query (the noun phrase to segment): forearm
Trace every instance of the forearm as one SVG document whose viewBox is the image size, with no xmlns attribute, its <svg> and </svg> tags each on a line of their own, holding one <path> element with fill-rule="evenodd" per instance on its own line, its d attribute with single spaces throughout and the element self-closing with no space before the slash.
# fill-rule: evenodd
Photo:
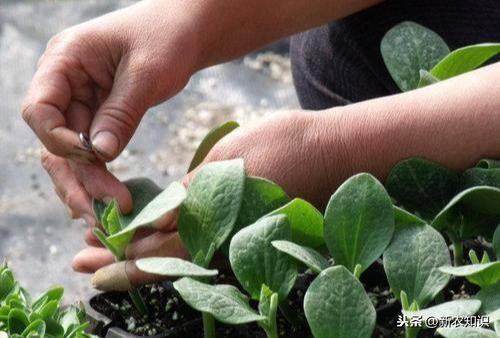
<svg viewBox="0 0 500 338">
<path fill-rule="evenodd" d="M 316 124 L 320 134 L 326 165 L 329 170 L 343 171 L 338 180 L 330 183 L 333 187 L 349 176 L 358 172 L 370 172 L 383 180 L 394 165 L 402 159 L 417 156 L 436 161 L 454 170 L 462 170 L 473 165 L 482 157 L 500 158 L 500 63 L 495 64 L 431 86 L 401 94 L 366 101 L 348 106 L 330 109 L 316 118 Z M 338 133 L 332 133 L 332 129 L 337 129 Z"/>
<path fill-rule="evenodd" d="M 196 23 L 200 30 L 200 45 L 203 46 L 201 63 L 203 67 L 219 63 L 238 57 L 278 39 L 312 28 L 349 15 L 378 3 L 383 0 L 259 0 L 252 1 L 239 0 L 203 0 L 189 3 L 190 10 L 195 13 Z"/>
</svg>

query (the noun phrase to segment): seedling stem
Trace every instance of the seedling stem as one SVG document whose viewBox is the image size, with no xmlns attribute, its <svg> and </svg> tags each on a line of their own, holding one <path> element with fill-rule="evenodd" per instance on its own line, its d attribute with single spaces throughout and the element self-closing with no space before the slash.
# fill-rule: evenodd
<svg viewBox="0 0 500 338">
<path fill-rule="evenodd" d="M 215 338 L 215 321 L 214 317 L 210 314 L 205 312 L 202 312 L 202 316 L 204 332 L 204 338 Z"/>
</svg>

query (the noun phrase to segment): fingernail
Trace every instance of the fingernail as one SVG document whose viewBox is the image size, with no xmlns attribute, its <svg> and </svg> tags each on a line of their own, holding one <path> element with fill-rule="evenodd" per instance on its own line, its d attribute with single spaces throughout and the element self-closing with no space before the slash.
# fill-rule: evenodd
<svg viewBox="0 0 500 338">
<path fill-rule="evenodd" d="M 117 137 L 112 133 L 108 131 L 101 131 L 94 136 L 92 140 L 92 147 L 98 152 L 102 155 L 108 158 L 114 157 L 117 152 L 118 152 L 119 148 L 119 141 Z"/>
<path fill-rule="evenodd" d="M 117 262 L 119 263 L 112 264 L 102 268 L 96 271 L 92 278 L 92 284 L 94 288 L 103 291 L 126 291 L 131 290 L 132 286 L 128 278 L 126 271 L 126 262 Z"/>
</svg>

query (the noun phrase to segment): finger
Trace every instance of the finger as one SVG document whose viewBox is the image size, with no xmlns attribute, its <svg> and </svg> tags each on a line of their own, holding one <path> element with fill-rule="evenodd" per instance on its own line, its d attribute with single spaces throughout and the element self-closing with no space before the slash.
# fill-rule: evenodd
<svg viewBox="0 0 500 338">
<path fill-rule="evenodd" d="M 182 242 L 178 233 L 179 232 L 155 232 L 150 236 L 137 240 L 129 244 L 126 251 L 126 257 L 130 260 L 138 259 L 144 257 L 150 257 L 154 256 L 163 257 L 176 257 L 184 259 L 188 259 L 189 255 Z"/>
<path fill-rule="evenodd" d="M 96 271 L 92 279 L 92 284 L 94 288 L 103 291 L 127 291 L 135 287 L 147 284 L 159 282 L 168 279 L 164 276 L 150 274 L 140 271 L 137 267 L 134 261 L 122 261 L 104 267 Z"/>
<path fill-rule="evenodd" d="M 90 246 L 100 248 L 104 247 L 103 245 L 94 233 L 92 227 L 90 227 L 86 229 L 84 238 L 86 243 Z"/>
<path fill-rule="evenodd" d="M 171 211 L 164 215 L 159 219 L 153 222 L 152 226 L 153 228 L 163 232 L 168 232 L 175 231 L 177 228 L 176 220 L 177 220 L 179 213 L 179 208 L 176 209 L 172 211 Z"/>
<path fill-rule="evenodd" d="M 65 159 L 54 155 L 44 149 L 42 152 L 41 159 L 42 165 L 49 175 L 55 187 L 56 192 L 64 204 L 69 208 L 71 218 L 79 218 L 84 216 L 89 219 L 93 217 L 90 198 L 88 194 L 79 182 Z"/>
<path fill-rule="evenodd" d="M 133 206 L 132 197 L 126 186 L 121 182 L 111 173 L 107 169 L 105 164 L 100 162 L 88 163 L 78 162 L 78 163 L 71 161 L 70 166 L 76 176 L 90 196 L 108 203 L 115 199 L 117 200 L 122 213 L 129 213 L 132 209 Z"/>
<path fill-rule="evenodd" d="M 114 85 L 111 91 L 106 99 L 98 109 L 90 129 L 91 142 L 94 149 L 102 159 L 108 161 L 113 159 L 125 148 L 139 124 L 145 112 L 153 102 L 148 98 L 154 97 L 152 85 L 149 81 L 144 81 L 148 77 L 140 71 L 129 64 L 127 60 L 123 60 L 118 67 Z"/>
<path fill-rule="evenodd" d="M 92 273 L 103 267 L 111 264 L 115 262 L 115 259 L 111 253 L 107 249 L 101 248 L 92 247 L 90 248 L 86 248 L 81 251 L 74 256 L 72 263 L 72 267 L 74 271 L 85 273 Z"/>
<path fill-rule="evenodd" d="M 62 65 L 57 63 L 43 64 L 35 75 L 23 104 L 22 111 L 22 116 L 48 150 L 57 156 L 66 157 L 73 155 L 86 156 L 88 160 L 95 160 L 95 156 L 91 153 L 81 148 L 79 138 L 77 133 L 67 127 L 67 122 L 64 114 L 68 108 L 71 101 L 72 93 L 72 89 L 66 69 L 68 65 Z M 81 94 L 85 96 L 88 94 Z"/>
</svg>

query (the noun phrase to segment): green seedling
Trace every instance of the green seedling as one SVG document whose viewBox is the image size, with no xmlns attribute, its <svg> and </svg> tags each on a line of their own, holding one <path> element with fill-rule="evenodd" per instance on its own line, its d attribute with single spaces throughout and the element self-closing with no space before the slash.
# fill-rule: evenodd
<svg viewBox="0 0 500 338">
<path fill-rule="evenodd" d="M 228 161 L 213 162 L 203 166 L 194 178 L 187 191 L 187 196 L 181 203 L 178 221 L 178 228 L 179 234 L 192 259 L 192 263 L 170 257 L 141 259 L 137 261 L 138 268 L 145 272 L 172 277 L 194 277 L 202 279 L 216 275 L 217 271 L 208 269 L 214 254 L 222 245 L 231 233 L 235 225 L 242 203 L 245 183 L 244 162 L 240 159 Z M 200 310 L 203 318 L 205 338 L 215 338 L 215 328 L 214 317 L 208 311 Z"/>
<path fill-rule="evenodd" d="M 125 250 L 139 228 L 153 226 L 163 218 L 176 209 L 183 202 L 186 197 L 186 190 L 179 182 L 173 182 L 168 188 L 163 191 L 151 181 L 147 179 L 134 179 L 125 183 L 132 196 L 133 204 L 133 212 L 123 216 L 115 199 L 108 205 L 96 200 L 93 201 L 93 208 L 97 219 L 101 222 L 103 229 L 95 228 L 94 233 L 101 242 L 114 256 L 117 262 L 125 260 Z M 133 289 L 128 292 L 131 299 L 137 309 L 142 315 L 146 315 L 148 311 L 147 307 L 137 289 Z"/>
<path fill-rule="evenodd" d="M 21 287 L 10 269 L 5 264 L 0 267 L 0 337 L 11 338 L 96 338 L 98 337 L 84 332 L 91 325 L 85 321 L 85 316 L 84 312 L 81 308 L 74 305 L 62 308 L 60 304 L 64 291 L 62 287 L 56 287 L 45 292 L 33 301 L 27 291 Z"/>
<path fill-rule="evenodd" d="M 368 174 L 359 174 L 352 177 L 342 184 L 332 196 L 326 208 L 324 230 L 324 236 L 326 244 L 336 264 L 343 265 L 353 273 L 357 270 L 358 274 L 367 269 L 374 261 L 380 257 L 391 240 L 394 230 L 394 213 L 391 199 L 382 185 L 372 176 Z"/>
<path fill-rule="evenodd" d="M 387 69 L 397 85 L 402 91 L 406 91 L 426 86 L 464 73 L 478 68 L 494 56 L 500 53 L 500 43 L 486 43 L 462 47 L 451 52 L 443 39 L 433 31 L 416 23 L 407 21 L 397 25 L 387 32 L 381 42 L 380 50 Z"/>
</svg>

